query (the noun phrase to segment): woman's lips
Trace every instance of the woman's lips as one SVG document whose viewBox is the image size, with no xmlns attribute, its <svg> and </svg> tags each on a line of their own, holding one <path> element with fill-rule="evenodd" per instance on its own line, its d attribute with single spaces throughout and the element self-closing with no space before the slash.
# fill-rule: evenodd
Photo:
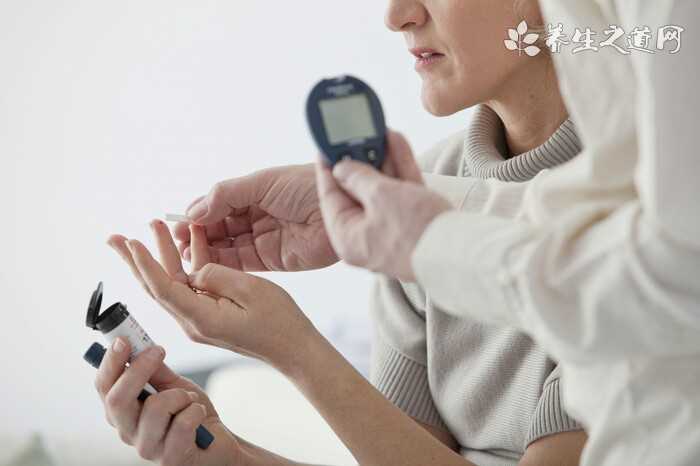
<svg viewBox="0 0 700 466">
<path fill-rule="evenodd" d="M 425 47 L 418 47 L 410 50 L 410 51 L 416 58 L 416 64 L 415 66 L 417 71 L 428 69 L 440 62 L 445 58 L 445 55 L 440 53 L 433 49 Z"/>
<path fill-rule="evenodd" d="M 444 55 L 436 53 L 436 54 L 425 55 L 417 58 L 415 66 L 416 70 L 419 71 L 428 69 L 432 67 L 436 64 L 442 61 L 445 57 Z"/>
</svg>

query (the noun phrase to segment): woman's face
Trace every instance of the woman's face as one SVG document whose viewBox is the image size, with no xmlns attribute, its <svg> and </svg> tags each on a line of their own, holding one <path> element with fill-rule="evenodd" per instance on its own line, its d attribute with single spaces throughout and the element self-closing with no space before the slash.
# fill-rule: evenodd
<svg viewBox="0 0 700 466">
<path fill-rule="evenodd" d="M 515 0 L 390 0 L 385 21 L 390 30 L 403 33 L 409 50 L 416 56 L 431 52 L 437 53 L 428 58 L 417 58 L 416 68 L 423 81 L 422 98 L 425 109 L 437 116 L 446 116 L 485 101 L 495 99 L 505 83 L 519 71 L 523 71 L 527 64 L 540 59 L 543 54 L 535 58 L 507 50 L 504 45 L 508 28 L 515 28 L 522 19 L 522 15 L 534 24 L 542 21 L 536 1 L 529 3 L 516 13 Z"/>
</svg>

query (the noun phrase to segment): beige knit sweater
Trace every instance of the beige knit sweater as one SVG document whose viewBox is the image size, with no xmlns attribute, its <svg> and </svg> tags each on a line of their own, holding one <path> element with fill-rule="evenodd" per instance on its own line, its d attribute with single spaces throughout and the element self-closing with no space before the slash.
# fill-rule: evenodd
<svg viewBox="0 0 700 466">
<path fill-rule="evenodd" d="M 449 430 L 461 446 L 461 455 L 480 466 L 515 466 L 527 446 L 536 439 L 558 432 L 579 429 L 579 425 L 563 411 L 559 388 L 559 375 L 554 362 L 526 335 L 512 328 L 485 325 L 468 318 L 455 318 L 436 306 L 420 287 L 414 284 L 405 284 L 384 277 L 379 279 L 373 295 L 372 312 L 377 332 L 373 353 L 372 381 L 383 394 L 409 415 L 421 422 Z M 503 181 L 521 182 L 530 179 L 542 170 L 566 162 L 582 150 L 572 122 L 568 119 L 545 144 L 526 153 L 506 159 L 507 149 L 502 125 L 497 115 L 486 106 L 479 106 L 476 111 L 470 128 L 451 137 L 436 146 L 421 158 L 428 185 L 438 186 L 441 193 L 459 204 L 464 197 L 463 185 L 459 185 L 451 197 L 448 178 L 468 177 L 493 178 Z M 486 208 L 495 213 L 507 214 L 513 204 L 506 196 Z M 486 198 L 477 192 L 468 197 L 475 204 Z"/>
</svg>

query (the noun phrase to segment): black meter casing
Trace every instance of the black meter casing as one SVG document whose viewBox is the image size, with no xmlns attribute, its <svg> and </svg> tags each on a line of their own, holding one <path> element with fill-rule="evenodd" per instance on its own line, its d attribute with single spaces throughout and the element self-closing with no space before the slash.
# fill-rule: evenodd
<svg viewBox="0 0 700 466">
<path fill-rule="evenodd" d="M 321 80 L 312 90 L 307 101 L 307 119 L 313 136 L 320 150 L 324 155 L 331 167 L 344 158 L 349 158 L 370 164 L 379 170 L 383 164 L 386 156 L 386 125 L 383 110 L 378 97 L 371 87 L 361 80 L 352 76 L 341 76 L 334 78 Z"/>
</svg>

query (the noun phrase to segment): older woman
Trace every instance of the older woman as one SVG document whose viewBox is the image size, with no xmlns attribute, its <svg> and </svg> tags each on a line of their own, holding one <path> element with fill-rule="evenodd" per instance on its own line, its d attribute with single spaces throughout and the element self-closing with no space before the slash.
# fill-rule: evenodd
<svg viewBox="0 0 700 466">
<path fill-rule="evenodd" d="M 460 207 L 508 216 L 519 203 L 520 183 L 575 157 L 582 147 L 563 102 L 549 55 L 519 56 L 503 47 L 503 33 L 526 18 L 532 24 L 543 23 L 536 4 L 510 0 L 391 1 L 385 22 L 393 30 L 403 33 L 423 81 L 423 105 L 438 117 L 478 105 L 471 128 L 441 142 L 422 159 L 426 182 L 443 196 L 420 186 L 423 178 L 406 141 L 397 132 L 389 135 L 389 159 L 383 170 L 399 180 L 341 163 L 334 177 L 324 168 L 318 170 L 318 187 L 312 166 L 280 167 L 217 184 L 208 197 L 196 201 L 187 213 L 198 226 L 177 225 L 176 236 L 181 240 L 180 253 L 191 260 L 195 273 L 188 278 L 167 228 L 160 222 L 153 223 L 161 254 L 161 267 L 141 244 L 116 235 L 111 240 L 149 292 L 168 309 L 193 339 L 263 359 L 287 375 L 314 404 L 361 464 L 404 465 L 507 465 L 576 464 L 586 435 L 562 407 L 556 365 L 528 336 L 509 326 L 484 325 L 465 315 L 457 317 L 435 303 L 423 287 L 411 282 L 410 253 L 428 223 L 438 214 Z M 137 446 L 142 456 L 168 464 L 289 464 L 227 432 L 203 393 L 162 366 L 162 352 L 153 351 L 134 361 L 129 371 L 122 370 L 129 352 L 120 341 L 109 352 L 98 375 L 98 390 L 104 396 L 108 417 L 126 442 Z M 271 283 L 236 270 L 302 270 L 326 266 L 338 260 L 338 255 L 353 263 L 388 273 L 380 279 L 372 302 L 379 337 L 374 349 L 373 388 L 319 335 L 287 294 Z M 193 448 L 193 431 L 202 421 L 220 438 L 207 452 Z M 380 226 L 373 236 L 384 244 L 373 246 L 378 262 L 351 244 L 372 235 L 372 225 Z M 165 390 L 142 406 L 134 400 L 146 380 Z M 494 199 L 477 179 L 506 183 L 514 192 Z M 413 217 L 403 224 L 377 222 L 383 215 Z M 391 196 L 377 197 L 375 188 L 397 188 Z M 403 228 L 389 231 L 382 227 L 397 225 Z M 207 292 L 197 295 L 190 287 Z M 324 209 L 323 219 L 317 189 Z"/>
<path fill-rule="evenodd" d="M 700 453 L 700 390 L 700 311 L 700 217 L 698 213 L 700 159 L 697 155 L 697 117 L 700 95 L 695 88 L 700 68 L 700 55 L 682 47 L 699 39 L 692 26 L 700 19 L 700 3 L 688 1 L 540 0 L 549 22 L 580 29 L 572 38 L 580 52 L 555 54 L 564 97 L 579 127 L 586 150 L 579 157 L 557 170 L 544 171 L 525 186 L 473 178 L 462 187 L 465 199 L 460 210 L 445 211 L 426 190 L 416 190 L 413 178 L 405 177 L 403 183 L 349 161 L 335 167 L 333 175 L 319 165 L 319 173 L 323 186 L 322 208 L 332 242 L 343 258 L 359 265 L 419 283 L 433 300 L 454 318 L 472 317 L 485 322 L 514 325 L 530 333 L 562 364 L 566 404 L 591 434 L 581 461 L 587 465 L 656 464 L 689 466 L 697 464 Z M 629 32 L 628 43 L 600 39 L 598 46 L 586 40 L 585 29 L 604 34 L 623 30 Z M 492 213 L 478 205 L 493 205 L 505 199 L 512 201 L 510 212 Z M 421 215 L 402 216 L 402 212 L 421 205 Z M 381 216 L 372 215 L 380 199 L 385 199 Z M 376 231 L 383 231 L 382 241 L 376 241 Z M 399 255 L 391 244 L 400 242 Z"/>
</svg>

